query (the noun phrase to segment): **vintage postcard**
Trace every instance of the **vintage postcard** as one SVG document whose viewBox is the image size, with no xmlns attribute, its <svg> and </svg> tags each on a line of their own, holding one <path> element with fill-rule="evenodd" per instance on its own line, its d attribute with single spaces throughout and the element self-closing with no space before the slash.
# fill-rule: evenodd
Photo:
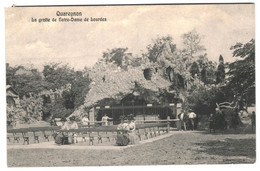
<svg viewBox="0 0 260 171">
<path fill-rule="evenodd" d="M 255 53 L 255 6 L 252 2 L 238 4 L 179 4 L 157 5 L 108 5 L 78 6 L 14 6 L 5 9 L 6 75 L 6 121 L 7 163 L 8 167 L 44 167 L 67 166 L 115 166 L 160 165 L 231 164 L 252 164 L 256 162 Z"/>
</svg>

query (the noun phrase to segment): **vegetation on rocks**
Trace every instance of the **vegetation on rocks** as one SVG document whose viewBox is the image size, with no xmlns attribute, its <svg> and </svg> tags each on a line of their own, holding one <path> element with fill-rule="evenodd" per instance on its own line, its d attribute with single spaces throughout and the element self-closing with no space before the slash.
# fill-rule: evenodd
<svg viewBox="0 0 260 171">
<path fill-rule="evenodd" d="M 54 117 L 66 117 L 72 114 L 80 116 L 94 106 L 108 103 L 107 105 L 120 103 L 123 98 L 129 95 L 144 97 L 146 103 L 166 104 L 181 101 L 184 107 L 194 109 L 198 114 L 207 115 L 215 109 L 215 104 L 226 101 L 230 102 L 234 99 L 234 95 L 239 96 L 240 108 L 245 108 L 249 105 L 255 103 L 255 42 L 253 39 L 245 44 L 238 43 L 231 47 L 234 57 L 239 59 L 232 63 L 224 63 L 224 56 L 220 55 L 219 59 L 219 63 L 209 60 L 206 52 L 206 48 L 201 43 L 203 36 L 199 35 L 195 30 L 182 35 L 183 43 L 183 48 L 179 48 L 175 42 L 173 37 L 169 36 L 159 37 L 151 41 L 141 55 L 134 55 L 125 48 L 119 48 L 109 49 L 105 51 L 100 59 L 90 68 L 86 67 L 81 71 L 76 71 L 68 65 L 56 64 L 46 64 L 41 71 L 34 68 L 26 68 L 23 66 L 14 66 L 6 65 L 7 73 L 6 82 L 10 85 L 17 91 L 20 97 L 21 105 L 18 109 L 7 109 L 7 118 L 9 123 L 18 118 L 24 122 L 33 122 L 33 120 L 49 120 Z"/>
</svg>

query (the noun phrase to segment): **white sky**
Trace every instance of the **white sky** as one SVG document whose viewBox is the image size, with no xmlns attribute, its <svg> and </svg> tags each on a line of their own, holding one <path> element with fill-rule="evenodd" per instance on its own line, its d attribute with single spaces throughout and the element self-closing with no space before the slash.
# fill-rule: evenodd
<svg viewBox="0 0 260 171">
<path fill-rule="evenodd" d="M 244 43 L 255 37 L 255 28 L 254 5 L 250 4 L 227 4 L 225 5 L 198 5 L 136 6 L 70 7 L 12 8 L 6 8 L 6 61 L 12 65 L 19 65 L 34 66 L 41 69 L 43 64 L 54 62 L 68 63 L 76 69 L 82 69 L 86 66 L 91 66 L 102 56 L 102 52 L 108 49 L 119 47 L 129 47 L 128 52 L 132 52 L 135 55 L 140 55 L 142 50 L 158 36 L 171 35 L 178 47 L 181 47 L 181 35 L 195 28 L 198 33 L 205 36 L 203 43 L 207 49 L 208 57 L 212 60 L 217 61 L 220 54 L 222 54 L 225 61 L 232 61 L 232 52 L 228 49 L 237 42 Z M 39 18 L 43 18 L 47 17 L 51 18 L 56 17 L 56 11 L 65 11 L 63 12 L 75 11 L 82 12 L 84 17 L 106 17 L 108 22 L 70 23 L 59 22 L 55 23 L 34 23 L 30 22 L 31 17 Z"/>
</svg>

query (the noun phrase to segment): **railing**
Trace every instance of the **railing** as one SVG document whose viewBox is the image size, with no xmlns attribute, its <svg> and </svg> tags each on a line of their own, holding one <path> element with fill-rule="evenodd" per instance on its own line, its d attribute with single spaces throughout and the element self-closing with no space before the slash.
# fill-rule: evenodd
<svg viewBox="0 0 260 171">
<path fill-rule="evenodd" d="M 169 119 L 165 120 L 143 120 L 135 121 L 137 125 L 138 122 L 142 124 L 147 123 L 153 123 L 151 124 L 158 123 L 166 123 L 167 125 L 167 131 L 169 132 L 170 127 L 170 123 L 173 122 L 179 121 L 179 119 Z"/>
<path fill-rule="evenodd" d="M 87 125 L 83 125 L 82 123 L 78 123 L 79 127 L 86 127 L 84 128 L 88 127 L 89 128 L 99 126 L 103 124 L 103 123 L 107 123 L 109 126 L 111 121 L 106 122 L 102 121 L 89 121 L 88 120 Z"/>
</svg>

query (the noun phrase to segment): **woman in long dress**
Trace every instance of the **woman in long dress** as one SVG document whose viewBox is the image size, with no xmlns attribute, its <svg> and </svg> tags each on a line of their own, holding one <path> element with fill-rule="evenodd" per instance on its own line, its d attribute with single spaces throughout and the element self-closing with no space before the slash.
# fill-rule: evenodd
<svg viewBox="0 0 260 171">
<path fill-rule="evenodd" d="M 136 125 L 134 120 L 132 117 L 131 121 L 130 119 L 128 123 L 129 129 L 129 138 L 130 144 L 135 144 L 135 133 Z"/>
<path fill-rule="evenodd" d="M 129 126 L 126 120 L 121 119 L 121 124 L 119 124 L 117 128 L 118 132 L 116 140 L 116 144 L 125 146 L 129 144 L 129 136 L 128 134 L 129 130 Z"/>
</svg>

